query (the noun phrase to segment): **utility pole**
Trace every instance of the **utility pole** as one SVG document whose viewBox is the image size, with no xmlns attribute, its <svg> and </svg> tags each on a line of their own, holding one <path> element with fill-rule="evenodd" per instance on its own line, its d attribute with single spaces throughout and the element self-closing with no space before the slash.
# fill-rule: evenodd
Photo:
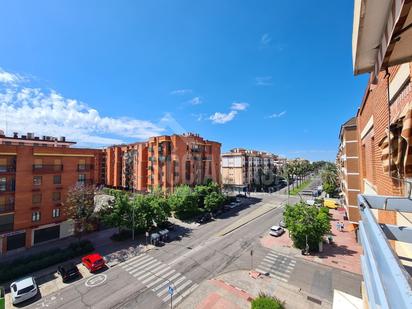
<svg viewBox="0 0 412 309">
<path fill-rule="evenodd" d="M 253 250 L 252 248 L 250 252 L 251 260 L 251 270 L 253 270 Z"/>
<path fill-rule="evenodd" d="M 132 239 L 134 242 L 135 238 L 135 220 L 134 216 L 135 218 L 135 213 L 134 206 L 132 206 Z"/>
</svg>

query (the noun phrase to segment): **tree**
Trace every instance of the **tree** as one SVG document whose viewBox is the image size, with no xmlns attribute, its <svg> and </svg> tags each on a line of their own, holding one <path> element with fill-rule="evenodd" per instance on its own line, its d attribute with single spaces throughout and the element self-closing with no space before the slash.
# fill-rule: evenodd
<svg viewBox="0 0 412 309">
<path fill-rule="evenodd" d="M 336 165 L 331 163 L 327 163 L 321 173 L 321 177 L 323 184 L 323 188 L 325 192 L 331 195 L 333 195 L 336 191 L 338 187 L 338 175 Z"/>
<path fill-rule="evenodd" d="M 225 198 L 221 193 L 213 192 L 212 192 L 205 197 L 205 202 L 204 200 L 205 205 L 205 209 L 209 212 L 211 212 L 215 210 L 221 206 L 225 202 Z"/>
<path fill-rule="evenodd" d="M 175 188 L 174 192 L 169 196 L 169 202 L 172 210 L 177 218 L 183 219 L 187 219 L 196 215 L 200 212 L 198 207 L 199 203 L 199 198 L 196 192 L 191 189 L 188 185 L 182 185 Z"/>
<path fill-rule="evenodd" d="M 132 213 L 133 211 L 131 202 L 129 196 L 119 191 L 114 194 L 115 199 L 113 205 L 108 205 L 102 212 L 102 218 L 105 223 L 112 227 L 116 227 L 119 229 L 119 233 L 123 229 L 132 229 Z"/>
<path fill-rule="evenodd" d="M 65 213 L 68 219 L 72 219 L 74 222 L 74 232 L 80 241 L 81 236 L 85 232 L 91 231 L 96 220 L 94 213 L 94 187 L 81 184 L 77 184 L 69 189 L 66 200 L 63 204 Z"/>
<path fill-rule="evenodd" d="M 283 309 L 284 307 L 284 302 L 283 302 L 277 298 L 263 293 L 260 293 L 251 303 L 251 309 Z"/>
<path fill-rule="evenodd" d="M 306 248 L 306 239 L 309 246 L 310 250 L 318 250 L 318 243 L 322 240 L 322 236 L 329 232 L 331 227 L 328 214 L 323 211 L 321 211 L 316 207 L 308 205 L 302 202 L 292 205 L 288 205 L 285 207 L 284 216 L 285 222 L 288 228 L 295 247 L 302 249 Z"/>
<path fill-rule="evenodd" d="M 164 195 L 160 190 L 155 190 L 154 192 L 144 197 L 148 200 L 150 207 L 150 212 L 152 216 L 152 221 L 153 221 L 158 225 L 162 224 L 162 223 L 166 222 L 171 215 L 171 208 L 169 203 L 167 199 Z"/>
</svg>

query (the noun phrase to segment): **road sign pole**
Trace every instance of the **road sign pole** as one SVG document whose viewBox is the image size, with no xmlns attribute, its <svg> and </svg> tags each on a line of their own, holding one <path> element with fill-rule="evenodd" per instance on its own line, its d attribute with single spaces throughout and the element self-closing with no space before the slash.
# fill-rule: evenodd
<svg viewBox="0 0 412 309">
<path fill-rule="evenodd" d="M 173 307 L 172 301 L 173 297 L 173 294 L 171 294 L 170 303 L 170 308 L 172 309 Z"/>
</svg>

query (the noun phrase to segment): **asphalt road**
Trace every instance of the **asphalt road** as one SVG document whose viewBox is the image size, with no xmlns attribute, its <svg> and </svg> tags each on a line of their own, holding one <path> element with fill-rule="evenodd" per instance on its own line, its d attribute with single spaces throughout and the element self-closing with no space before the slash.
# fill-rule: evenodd
<svg viewBox="0 0 412 309">
<path fill-rule="evenodd" d="M 183 296 L 187 297 L 204 280 L 212 278 L 219 274 L 233 270 L 250 269 L 251 263 L 250 252 L 253 248 L 254 268 L 271 252 L 260 245 L 259 238 L 267 233 L 269 228 L 280 221 L 286 197 L 281 194 L 273 194 L 261 197 L 261 201 L 255 204 L 235 209 L 223 217 L 185 233 L 181 239 L 169 242 L 165 246 L 157 248 L 123 263 L 101 272 L 90 279 L 83 279 L 76 282 L 56 293 L 46 296 L 27 306 L 29 308 L 164 308 L 170 307 L 169 285 L 174 289 L 174 304 L 179 303 Z M 336 288 L 354 295 L 359 295 L 361 277 L 349 273 L 298 259 L 279 256 L 287 259 L 291 269 L 286 279 L 289 283 L 320 297 L 332 301 L 333 289 Z M 218 236 L 219 232 L 232 223 L 263 205 L 263 203 L 269 203 L 274 206 L 272 210 L 245 224 L 224 236 Z M 281 270 L 273 270 L 282 278 Z M 291 197 L 291 202 L 298 199 Z"/>
</svg>

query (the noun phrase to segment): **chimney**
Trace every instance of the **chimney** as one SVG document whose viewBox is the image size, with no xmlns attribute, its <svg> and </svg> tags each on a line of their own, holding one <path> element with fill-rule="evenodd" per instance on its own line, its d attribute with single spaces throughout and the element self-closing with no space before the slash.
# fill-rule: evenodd
<svg viewBox="0 0 412 309">
<path fill-rule="evenodd" d="M 28 132 L 27 135 L 27 139 L 34 139 L 34 133 L 32 133 Z"/>
<path fill-rule="evenodd" d="M 13 138 L 18 138 L 18 132 L 13 132 Z"/>
</svg>

